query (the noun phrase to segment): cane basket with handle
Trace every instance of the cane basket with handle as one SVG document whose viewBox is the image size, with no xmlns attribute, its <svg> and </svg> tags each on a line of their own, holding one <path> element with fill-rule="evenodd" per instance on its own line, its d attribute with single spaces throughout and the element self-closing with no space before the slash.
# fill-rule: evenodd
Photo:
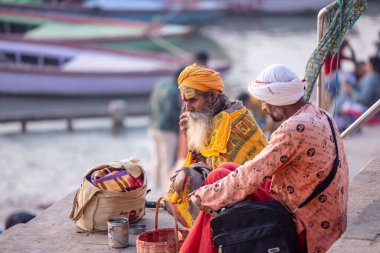
<svg viewBox="0 0 380 253">
<path fill-rule="evenodd" d="M 178 253 L 190 230 L 186 228 L 178 228 L 178 223 L 177 218 L 175 213 L 173 213 L 174 220 L 175 224 L 175 228 L 162 228 L 158 229 L 158 217 L 159 209 L 161 205 L 161 200 L 165 200 L 167 204 L 169 204 L 173 210 L 172 204 L 164 197 L 160 197 L 157 202 L 155 214 L 155 229 L 145 232 L 139 235 L 136 240 L 136 247 L 138 253 Z"/>
</svg>

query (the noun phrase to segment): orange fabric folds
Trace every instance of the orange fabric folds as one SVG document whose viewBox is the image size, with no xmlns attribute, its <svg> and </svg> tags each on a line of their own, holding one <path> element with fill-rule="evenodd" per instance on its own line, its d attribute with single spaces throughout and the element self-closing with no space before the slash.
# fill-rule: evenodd
<svg viewBox="0 0 380 253">
<path fill-rule="evenodd" d="M 207 92 L 211 90 L 214 90 L 222 92 L 224 89 L 224 85 L 222 80 L 220 76 L 220 73 L 208 68 L 196 65 L 197 64 L 192 64 L 184 69 L 179 75 L 178 80 L 179 87 L 186 87 L 195 89 L 200 91 Z"/>
</svg>

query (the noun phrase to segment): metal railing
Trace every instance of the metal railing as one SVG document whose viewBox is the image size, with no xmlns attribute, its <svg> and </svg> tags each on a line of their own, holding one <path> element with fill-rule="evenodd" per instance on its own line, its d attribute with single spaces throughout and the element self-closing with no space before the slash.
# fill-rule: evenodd
<svg viewBox="0 0 380 253">
<path fill-rule="evenodd" d="M 347 138 L 357 131 L 360 127 L 361 127 L 372 117 L 377 113 L 380 111 L 380 99 L 373 105 L 362 115 L 353 123 L 341 134 L 341 136 L 343 139 Z"/>
<path fill-rule="evenodd" d="M 335 4 L 336 3 L 331 3 L 331 4 L 325 7 L 319 11 L 318 15 L 317 28 L 317 43 L 319 44 L 324 35 L 325 29 L 325 19 L 329 13 L 328 8 L 331 5 Z M 324 96 L 324 78 L 323 65 L 319 75 L 317 83 L 317 105 L 318 107 L 323 109 L 327 109 L 322 106 L 322 100 Z"/>
</svg>

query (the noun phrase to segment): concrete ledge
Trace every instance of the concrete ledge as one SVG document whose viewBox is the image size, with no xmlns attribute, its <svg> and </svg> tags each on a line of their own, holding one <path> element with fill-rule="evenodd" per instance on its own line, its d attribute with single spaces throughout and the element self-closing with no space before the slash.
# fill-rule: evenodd
<svg viewBox="0 0 380 253">
<path fill-rule="evenodd" d="M 380 252 L 380 180 L 380 159 L 376 159 L 369 162 L 363 169 L 354 179 L 350 185 L 349 193 L 348 216 L 349 221 L 347 230 L 343 235 L 340 240 L 338 240 L 328 252 L 331 253 L 358 253 L 356 252 L 376 253 Z"/>
<path fill-rule="evenodd" d="M 4 235 L 0 235 L 0 253 L 13 253 L 18 252 L 37 253 L 66 252 L 74 253 L 78 252 L 118 252 L 127 253 L 136 252 L 135 246 L 130 246 L 124 249 L 113 249 L 108 246 L 108 237 L 106 232 L 93 233 L 81 232 L 76 226 L 74 222 L 69 219 L 69 214 L 71 209 L 74 193 L 69 195 L 62 200 L 57 202 L 38 216 L 26 224 L 19 224 L 5 231 Z M 160 211 L 158 224 L 159 228 L 168 227 L 174 227 L 174 218 L 164 211 Z M 153 229 L 154 225 L 154 209 L 147 209 L 144 218 L 137 223 L 146 224 L 148 230 Z"/>
<path fill-rule="evenodd" d="M 124 249 L 113 249 L 108 246 L 108 238 L 106 233 L 92 233 L 80 232 L 72 221 L 68 218 L 72 203 L 73 194 L 71 194 L 56 203 L 33 220 L 26 224 L 19 224 L 6 231 L 4 235 L 0 236 L 0 253 L 24 252 L 33 253 L 68 252 L 120 252 L 125 253 L 132 252 L 136 252 L 134 245 Z M 347 230 L 340 240 L 337 241 L 328 253 L 355 253 L 359 252 L 376 253 L 380 252 L 380 182 L 380 159 L 375 159 L 366 165 L 363 170 L 353 181 L 350 185 L 349 194 L 349 224 Z M 159 215 L 159 227 L 173 227 L 173 218 L 163 210 Z M 153 229 L 154 223 L 154 209 L 147 209 L 146 216 L 139 223 L 146 224 L 148 230 Z"/>
</svg>

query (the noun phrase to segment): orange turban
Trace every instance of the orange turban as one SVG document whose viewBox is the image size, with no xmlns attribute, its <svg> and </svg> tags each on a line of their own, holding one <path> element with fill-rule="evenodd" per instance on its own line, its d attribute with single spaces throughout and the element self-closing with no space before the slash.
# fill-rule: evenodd
<svg viewBox="0 0 380 253">
<path fill-rule="evenodd" d="M 205 92 L 212 90 L 216 90 L 222 92 L 224 89 L 224 85 L 222 80 L 220 76 L 220 73 L 205 67 L 199 66 L 194 63 L 183 70 L 178 77 L 178 81 L 179 87 L 186 87 L 191 88 Z"/>
</svg>

